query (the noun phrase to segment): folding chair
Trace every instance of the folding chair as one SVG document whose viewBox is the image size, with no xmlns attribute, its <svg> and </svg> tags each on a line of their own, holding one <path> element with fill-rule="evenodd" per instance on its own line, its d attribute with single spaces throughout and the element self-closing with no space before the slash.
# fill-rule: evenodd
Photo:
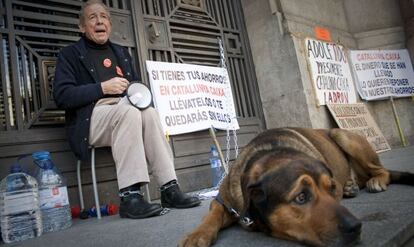
<svg viewBox="0 0 414 247">
<path fill-rule="evenodd" d="M 101 214 L 100 210 L 99 197 L 97 188 L 97 184 L 95 166 L 95 147 L 91 147 L 91 167 L 92 177 L 93 189 L 95 204 L 98 219 L 101 219 Z M 81 179 L 81 160 L 77 160 L 77 176 L 79 195 L 81 211 L 85 210 L 84 209 L 84 203 L 82 186 Z M 144 195 L 147 201 L 150 202 L 150 197 L 148 184 L 144 185 L 145 190 Z"/>
</svg>

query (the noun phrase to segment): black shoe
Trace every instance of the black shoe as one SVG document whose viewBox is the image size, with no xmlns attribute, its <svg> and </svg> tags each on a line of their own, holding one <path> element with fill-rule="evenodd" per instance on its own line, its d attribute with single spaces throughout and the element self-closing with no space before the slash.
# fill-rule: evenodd
<svg viewBox="0 0 414 247">
<path fill-rule="evenodd" d="M 137 191 L 127 191 L 129 192 L 124 192 L 120 194 L 121 198 L 119 213 L 121 218 L 127 218 L 138 219 L 145 218 L 157 215 L 159 215 L 163 209 L 160 204 L 156 203 L 150 203 L 144 200 L 143 196 Z"/>
<path fill-rule="evenodd" d="M 189 208 L 197 206 L 201 203 L 200 199 L 198 197 L 194 197 L 187 195 L 181 191 L 179 187 L 177 182 L 175 180 L 171 182 L 170 182 L 165 185 L 161 186 L 160 190 L 161 192 L 161 203 L 163 207 L 178 208 Z"/>
</svg>

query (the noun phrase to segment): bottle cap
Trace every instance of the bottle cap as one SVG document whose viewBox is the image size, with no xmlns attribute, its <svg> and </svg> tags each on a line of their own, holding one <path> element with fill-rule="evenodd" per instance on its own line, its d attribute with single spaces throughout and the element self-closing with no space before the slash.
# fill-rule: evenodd
<svg viewBox="0 0 414 247">
<path fill-rule="evenodd" d="M 52 169 L 54 166 L 50 159 L 50 153 L 47 151 L 38 151 L 31 154 L 34 161 L 34 163 L 43 169 Z"/>
<path fill-rule="evenodd" d="M 81 211 L 80 207 L 78 206 L 80 205 L 74 205 L 76 206 L 71 206 L 71 212 L 72 218 L 76 218 L 80 217 Z"/>
<path fill-rule="evenodd" d="M 114 215 L 118 213 L 118 209 L 117 205 L 113 204 L 108 204 L 108 214 L 110 215 Z"/>
<path fill-rule="evenodd" d="M 92 207 L 87 211 L 89 216 L 93 217 L 97 217 L 97 210 L 95 206 Z"/>
<path fill-rule="evenodd" d="M 35 160 L 45 160 L 50 158 L 50 153 L 47 151 L 39 151 L 32 153 L 32 158 Z"/>
</svg>

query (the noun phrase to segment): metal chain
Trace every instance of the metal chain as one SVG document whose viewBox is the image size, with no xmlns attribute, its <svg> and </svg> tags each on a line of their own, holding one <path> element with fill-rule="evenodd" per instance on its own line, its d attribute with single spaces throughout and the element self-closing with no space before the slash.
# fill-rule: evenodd
<svg viewBox="0 0 414 247">
<path fill-rule="evenodd" d="M 224 170 L 228 171 L 229 166 L 230 154 L 230 131 L 231 123 L 235 118 L 236 120 L 236 116 L 235 114 L 232 116 L 230 116 L 231 120 L 228 124 L 226 131 L 226 148 L 227 148 L 226 152 L 225 163 L 224 165 L 226 169 Z M 219 46 L 220 52 L 220 58 L 221 66 L 223 70 L 227 71 L 227 67 L 226 63 L 224 47 L 222 41 L 220 37 L 218 37 Z M 233 127 L 232 133 L 233 131 L 233 135 L 235 150 L 235 158 L 237 158 L 238 154 L 238 150 L 237 135 L 236 131 Z M 226 95 L 230 95 L 231 86 L 230 83 L 230 78 L 228 78 L 228 85 L 226 89 Z M 231 98 L 227 97 L 226 103 L 227 109 L 229 109 L 231 101 L 230 103 Z"/>
<path fill-rule="evenodd" d="M 239 150 L 237 135 L 237 133 L 235 129 L 233 129 L 233 137 L 234 141 L 235 155 L 235 159 L 237 159 L 238 158 Z"/>
</svg>

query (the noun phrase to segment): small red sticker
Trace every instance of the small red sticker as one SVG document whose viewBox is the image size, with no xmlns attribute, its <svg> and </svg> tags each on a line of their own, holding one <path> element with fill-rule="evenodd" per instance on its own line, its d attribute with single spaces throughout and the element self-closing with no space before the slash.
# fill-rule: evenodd
<svg viewBox="0 0 414 247">
<path fill-rule="evenodd" d="M 123 73 L 120 67 L 118 66 L 116 66 L 116 71 L 117 75 L 122 76 L 123 76 Z"/>
<path fill-rule="evenodd" d="M 58 187 L 54 187 L 52 190 L 52 195 L 59 195 L 59 188 Z"/>
<path fill-rule="evenodd" d="M 109 68 L 110 67 L 112 63 L 110 59 L 109 58 L 105 58 L 107 59 L 104 59 L 103 64 L 106 68 Z"/>
</svg>

